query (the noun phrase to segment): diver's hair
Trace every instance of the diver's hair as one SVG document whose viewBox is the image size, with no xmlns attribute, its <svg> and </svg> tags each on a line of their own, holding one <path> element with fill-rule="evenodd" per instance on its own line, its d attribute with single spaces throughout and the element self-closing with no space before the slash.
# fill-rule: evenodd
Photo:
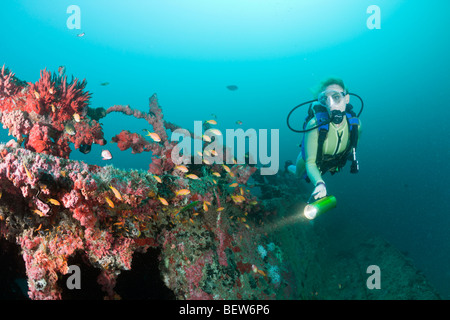
<svg viewBox="0 0 450 320">
<path fill-rule="evenodd" d="M 339 85 L 342 89 L 343 87 L 344 92 L 348 93 L 348 89 L 345 85 L 343 80 L 340 78 L 334 77 L 330 77 L 326 79 L 322 81 L 321 81 L 317 88 L 314 90 L 313 91 L 312 89 L 314 98 L 317 99 L 319 94 L 323 91 L 329 86 L 335 84 L 335 85 Z"/>
</svg>

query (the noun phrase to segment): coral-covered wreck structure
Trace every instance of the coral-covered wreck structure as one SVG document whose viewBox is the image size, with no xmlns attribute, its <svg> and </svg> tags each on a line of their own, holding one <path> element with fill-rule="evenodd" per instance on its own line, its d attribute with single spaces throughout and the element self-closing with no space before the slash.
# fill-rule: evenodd
<svg viewBox="0 0 450 320">
<path fill-rule="evenodd" d="M 121 273 L 133 269 L 133 258 L 155 248 L 158 256 L 153 260 L 160 279 L 176 299 L 289 299 L 338 297 L 349 285 L 324 280 L 325 273 L 319 273 L 311 266 L 323 263 L 318 246 L 318 231 L 307 224 L 301 226 L 282 222 L 291 219 L 289 215 L 302 199 L 298 191 L 262 181 L 263 197 L 259 199 L 251 189 L 258 183 L 249 184 L 250 178 L 258 169 L 248 164 L 236 164 L 229 166 L 217 164 L 187 165 L 188 173 L 175 165 L 170 156 L 175 144 L 169 140 L 168 133 L 178 127 L 164 120 L 156 95 L 150 98 L 149 113 L 126 106 L 113 106 L 106 110 L 89 106 L 90 93 L 85 90 L 86 82 L 44 70 L 36 83 L 23 82 L 3 66 L 0 76 L 0 121 L 14 139 L 0 146 L 0 239 L 20 248 L 28 284 L 28 297 L 32 299 L 64 299 L 68 290 L 61 279 L 68 274 L 74 257 L 78 255 L 81 271 L 88 265 L 98 270 L 96 280 L 106 299 L 121 298 L 115 288 Z M 105 145 L 106 141 L 99 120 L 112 112 L 118 112 L 147 120 L 150 130 L 158 135 L 160 141 L 148 140 L 140 134 L 124 130 L 111 139 L 123 150 L 130 148 L 133 153 L 152 152 L 148 170 L 121 170 L 110 165 L 101 167 L 69 159 L 73 147 L 85 153 L 89 152 L 92 144 Z M 438 297 L 424 279 L 420 278 L 423 288 L 415 297 L 423 297 L 422 293 L 427 292 L 429 298 Z M 407 281 L 419 276 L 412 266 L 409 274 L 402 269 Z M 278 181 L 292 178 L 277 176 L 271 178 Z M 378 298 L 362 295 L 353 298 Z M 367 292 L 363 282 L 359 289 Z M 289 252 L 295 244 L 298 248 Z"/>
</svg>

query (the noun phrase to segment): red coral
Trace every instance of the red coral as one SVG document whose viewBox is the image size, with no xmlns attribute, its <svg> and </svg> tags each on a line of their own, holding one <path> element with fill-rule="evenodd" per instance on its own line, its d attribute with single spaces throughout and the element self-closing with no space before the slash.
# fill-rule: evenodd
<svg viewBox="0 0 450 320">
<path fill-rule="evenodd" d="M 141 135 L 136 133 L 132 133 L 127 130 L 122 130 L 121 133 L 113 137 L 112 141 L 117 143 L 120 150 L 122 151 L 126 150 L 131 147 L 133 153 L 141 153 L 144 151 L 150 151 L 150 143 Z"/>
<path fill-rule="evenodd" d="M 100 124 L 94 120 L 90 120 L 86 117 L 89 100 L 91 95 L 85 90 L 86 80 L 81 81 L 73 77 L 71 82 L 66 81 L 68 77 L 54 74 L 42 69 L 40 79 L 35 83 L 26 84 L 17 79 L 3 67 L 0 76 L 0 102 L 1 120 L 4 127 L 9 129 L 11 134 L 18 139 L 25 137 L 25 147 L 34 151 L 68 158 L 71 151 L 69 143 L 73 142 L 78 149 L 82 144 L 90 146 L 94 143 L 103 145 L 107 142 L 103 138 L 103 133 Z"/>
<path fill-rule="evenodd" d="M 38 123 L 35 123 L 30 131 L 26 145 L 27 148 L 35 152 L 39 153 L 52 154 L 53 148 L 55 145 L 51 138 L 51 130 L 48 126 L 42 125 Z"/>
</svg>

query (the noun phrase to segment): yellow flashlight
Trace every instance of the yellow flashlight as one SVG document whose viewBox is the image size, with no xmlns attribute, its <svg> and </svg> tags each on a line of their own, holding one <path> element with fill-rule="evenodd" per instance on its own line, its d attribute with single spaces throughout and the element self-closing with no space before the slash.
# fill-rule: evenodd
<svg viewBox="0 0 450 320">
<path fill-rule="evenodd" d="M 304 210 L 304 215 L 307 219 L 312 220 L 316 218 L 318 216 L 336 207 L 336 199 L 334 196 L 330 195 L 322 198 L 312 203 L 307 204 Z"/>
</svg>

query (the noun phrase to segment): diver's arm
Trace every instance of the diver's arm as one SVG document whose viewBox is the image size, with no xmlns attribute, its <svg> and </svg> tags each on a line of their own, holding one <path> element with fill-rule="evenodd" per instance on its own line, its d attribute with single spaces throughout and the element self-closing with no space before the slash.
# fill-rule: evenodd
<svg viewBox="0 0 450 320">
<path fill-rule="evenodd" d="M 314 129 L 314 130 L 307 132 L 305 138 L 305 164 L 307 173 L 309 178 L 315 187 L 319 182 L 325 183 L 317 166 L 316 161 L 318 145 L 318 129 Z M 307 128 L 315 127 L 315 119 L 313 119 L 308 123 Z"/>
</svg>

